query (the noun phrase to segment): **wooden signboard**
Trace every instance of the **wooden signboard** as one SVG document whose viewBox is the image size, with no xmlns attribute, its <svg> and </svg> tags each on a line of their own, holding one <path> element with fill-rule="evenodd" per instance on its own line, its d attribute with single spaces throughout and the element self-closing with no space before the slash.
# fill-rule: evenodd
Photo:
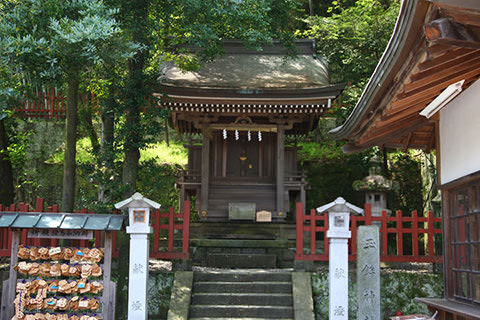
<svg viewBox="0 0 480 320">
<path fill-rule="evenodd" d="M 263 211 L 258 211 L 256 214 L 256 221 L 259 222 L 271 222 L 272 220 L 272 213 L 269 211 L 261 210 Z"/>
<path fill-rule="evenodd" d="M 83 230 L 69 230 L 47 229 L 33 229 L 28 231 L 28 238 L 45 238 L 68 239 L 83 239 L 88 240 L 93 239 L 93 231 Z"/>
</svg>

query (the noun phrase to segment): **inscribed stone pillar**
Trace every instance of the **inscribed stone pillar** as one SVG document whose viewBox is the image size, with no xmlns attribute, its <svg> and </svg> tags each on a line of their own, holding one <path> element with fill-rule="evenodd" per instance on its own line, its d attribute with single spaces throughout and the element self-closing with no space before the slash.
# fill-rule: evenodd
<svg viewBox="0 0 480 320">
<path fill-rule="evenodd" d="M 357 233 L 357 297 L 358 303 L 357 320 L 380 320 L 380 265 L 379 242 L 379 228 L 374 225 L 372 226 L 359 226 Z"/>
<path fill-rule="evenodd" d="M 153 232 L 149 224 L 150 208 L 160 209 L 160 204 L 144 197 L 140 193 L 136 193 L 131 197 L 114 205 L 118 209 L 128 209 L 129 225 L 126 229 L 127 233 L 130 234 L 130 250 L 129 273 L 128 302 L 128 320 L 147 320 L 148 308 L 147 292 L 148 274 L 149 244 L 149 234 Z"/>
<path fill-rule="evenodd" d="M 339 197 L 333 202 L 316 209 L 318 213 L 328 212 L 329 218 L 328 230 L 326 235 L 329 240 L 329 320 L 348 320 L 348 240 L 351 236 L 349 229 L 350 212 L 357 214 L 363 213 L 363 210 L 345 201 L 343 198 Z"/>
</svg>

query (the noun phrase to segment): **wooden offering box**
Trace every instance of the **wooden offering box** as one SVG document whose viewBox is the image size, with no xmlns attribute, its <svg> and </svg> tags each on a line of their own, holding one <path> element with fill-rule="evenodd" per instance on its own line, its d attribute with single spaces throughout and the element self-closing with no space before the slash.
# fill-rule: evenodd
<svg viewBox="0 0 480 320">
<path fill-rule="evenodd" d="M 71 213 L 13 212 L 0 212 L 0 227 L 12 229 L 12 240 L 9 279 L 3 282 L 0 320 L 21 319 L 29 319 L 35 314 L 48 314 L 48 319 L 72 320 L 87 316 L 91 319 L 114 320 L 116 284 L 111 281 L 111 267 L 113 247 L 113 232 L 122 229 L 124 217 L 120 215 L 110 215 Z M 48 246 L 28 246 L 21 244 L 21 236 L 27 228 L 28 238 L 36 238 L 35 244 L 41 243 L 39 239 L 51 239 Z M 65 242 L 81 240 L 82 246 L 56 245 L 54 239 L 65 239 Z M 103 247 L 94 248 L 89 245 L 94 235 L 104 238 Z"/>
</svg>

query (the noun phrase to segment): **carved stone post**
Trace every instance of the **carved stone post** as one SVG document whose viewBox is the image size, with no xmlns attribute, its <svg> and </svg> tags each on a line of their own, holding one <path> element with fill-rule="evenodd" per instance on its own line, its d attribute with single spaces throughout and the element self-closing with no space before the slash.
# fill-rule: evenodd
<svg viewBox="0 0 480 320">
<path fill-rule="evenodd" d="M 329 228 L 326 235 L 329 239 L 329 320 L 348 320 L 348 240 L 351 236 L 349 229 L 349 222 L 350 212 L 358 214 L 364 213 L 362 209 L 346 202 L 343 198 L 339 197 L 335 201 L 316 209 L 318 213 L 328 212 L 329 216 Z"/>
<path fill-rule="evenodd" d="M 150 208 L 160 209 L 160 204 L 146 198 L 139 193 L 136 193 L 131 197 L 114 205 L 118 209 L 123 209 L 128 208 L 129 221 L 129 225 L 126 230 L 130 235 L 130 250 L 129 273 L 128 306 L 128 320 L 134 320 L 147 319 L 148 312 L 147 295 L 148 270 L 149 248 L 149 240 L 148 235 L 153 231 L 149 224 Z"/>
<path fill-rule="evenodd" d="M 357 320 L 380 320 L 380 271 L 379 230 L 378 226 L 373 225 L 371 226 L 362 226 L 358 227 L 357 236 L 357 299 L 358 303 Z"/>
</svg>

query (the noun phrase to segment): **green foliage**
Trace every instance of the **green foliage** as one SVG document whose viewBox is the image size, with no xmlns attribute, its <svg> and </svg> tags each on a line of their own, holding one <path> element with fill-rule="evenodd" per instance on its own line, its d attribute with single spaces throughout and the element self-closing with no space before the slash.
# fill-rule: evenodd
<svg viewBox="0 0 480 320">
<path fill-rule="evenodd" d="M 412 153 L 393 152 L 389 154 L 389 158 L 391 179 L 394 181 L 394 187 L 393 194 L 390 195 L 390 208 L 397 210 L 401 210 L 405 213 L 409 213 L 414 210 L 416 210 L 421 214 L 423 210 L 423 193 L 421 169 L 421 161 Z"/>
<path fill-rule="evenodd" d="M 400 6 L 397 0 L 382 1 L 378 0 L 358 0 L 351 6 L 343 6 L 341 1 L 332 1 L 332 5 L 329 9 L 331 16 L 314 16 L 306 18 L 307 30 L 297 34 L 316 39 L 319 53 L 327 58 L 331 72 L 332 82 L 347 82 L 352 84 L 343 93 L 343 106 L 347 108 L 339 110 L 341 116 L 340 123 L 344 120 L 358 99 L 370 76 L 373 72 L 387 44 L 392 32 Z"/>
<path fill-rule="evenodd" d="M 314 162 L 312 161 L 304 165 L 308 173 L 308 180 L 310 188 L 307 192 L 307 208 L 315 208 L 319 206 L 330 202 L 340 196 L 357 205 L 363 207 L 364 199 L 362 194 L 353 190 L 352 185 L 353 181 L 361 179 L 368 174 L 368 167 L 369 153 L 361 153 L 350 155 L 346 155 L 335 150 L 331 153 L 338 153 L 337 157 L 323 157 Z M 341 150 L 339 146 L 336 150 Z"/>
<path fill-rule="evenodd" d="M 404 314 L 429 314 L 428 310 L 425 305 L 413 300 L 417 297 L 443 297 L 443 282 L 442 275 L 416 272 L 381 272 L 381 319 L 388 319 L 392 316 L 399 310 Z M 316 318 L 317 320 L 328 319 L 328 272 L 312 274 L 312 288 Z M 355 319 L 358 306 L 357 303 L 355 273 L 350 273 L 349 278 L 349 319 Z"/>
<path fill-rule="evenodd" d="M 106 7 L 101 0 L 83 0 L 69 1 L 47 0 L 24 0 L 26 1 L 10 2 L 2 12 L 0 26 L 0 47 L 2 51 L 1 59 L 4 64 L 9 65 L 12 72 L 20 73 L 22 77 L 33 85 L 45 86 L 47 82 L 58 82 L 66 77 L 77 76 L 77 73 L 101 63 L 105 59 L 113 59 L 130 56 L 135 46 L 125 41 L 119 41 L 121 37 L 121 30 L 115 18 L 117 10 Z M 121 44 L 124 50 L 112 44 Z"/>
</svg>

